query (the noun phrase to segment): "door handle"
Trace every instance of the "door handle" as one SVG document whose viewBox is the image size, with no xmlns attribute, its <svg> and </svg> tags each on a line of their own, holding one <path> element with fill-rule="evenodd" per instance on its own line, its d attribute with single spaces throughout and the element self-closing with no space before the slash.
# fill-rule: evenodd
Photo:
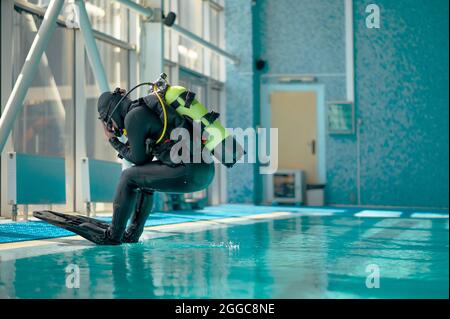
<svg viewBox="0 0 450 319">
<path fill-rule="evenodd" d="M 311 143 L 311 151 L 314 156 L 316 153 L 316 142 L 314 138 Z"/>
</svg>

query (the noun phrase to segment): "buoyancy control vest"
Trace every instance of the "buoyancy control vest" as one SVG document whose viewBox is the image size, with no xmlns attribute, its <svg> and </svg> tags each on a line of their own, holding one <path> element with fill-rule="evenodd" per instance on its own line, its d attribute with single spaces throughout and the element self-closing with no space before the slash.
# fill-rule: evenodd
<svg viewBox="0 0 450 319">
<path fill-rule="evenodd" d="M 206 139 L 203 143 L 203 147 L 205 148 L 224 165 L 231 168 L 245 153 L 242 147 L 220 122 L 219 118 L 220 114 L 209 110 L 195 98 L 195 93 L 188 90 L 181 86 L 171 86 L 167 81 L 167 76 L 163 73 L 153 85 L 151 90 L 158 98 L 160 103 L 152 108 L 160 117 L 164 126 L 163 131 L 156 144 L 163 143 L 167 140 L 167 136 L 172 129 L 185 126 L 183 119 L 201 125 L 202 133 L 206 132 Z"/>
</svg>

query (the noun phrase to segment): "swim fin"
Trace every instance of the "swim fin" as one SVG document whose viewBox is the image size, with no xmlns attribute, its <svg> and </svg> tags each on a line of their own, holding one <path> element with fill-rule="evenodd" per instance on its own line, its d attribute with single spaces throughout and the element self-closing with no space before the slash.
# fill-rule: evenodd
<svg viewBox="0 0 450 319">
<path fill-rule="evenodd" d="M 84 216 L 78 215 L 72 215 L 55 212 L 47 210 L 42 211 L 37 211 L 33 212 L 33 216 L 55 226 L 63 228 L 81 236 L 86 239 L 99 245 L 119 245 L 120 243 L 109 238 L 108 231 L 111 224 Z"/>
</svg>

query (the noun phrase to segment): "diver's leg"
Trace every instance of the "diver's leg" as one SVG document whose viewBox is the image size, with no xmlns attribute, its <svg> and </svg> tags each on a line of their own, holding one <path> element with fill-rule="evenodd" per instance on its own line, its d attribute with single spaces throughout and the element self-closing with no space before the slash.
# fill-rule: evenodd
<svg viewBox="0 0 450 319">
<path fill-rule="evenodd" d="M 153 191 L 142 190 L 138 193 L 134 214 L 132 215 L 130 223 L 123 237 L 122 241 L 126 243 L 136 243 L 139 239 L 143 232 L 146 220 L 151 212 L 153 204 Z"/>
<path fill-rule="evenodd" d="M 186 193 L 199 191 L 207 187 L 211 182 L 214 176 L 214 164 L 198 163 L 193 163 L 175 166 L 175 167 L 168 166 L 158 161 L 154 161 L 142 166 L 136 166 L 126 170 L 133 175 L 131 179 L 138 187 L 154 191 L 176 193 Z"/>
<path fill-rule="evenodd" d="M 165 165 L 157 161 L 141 166 L 134 166 L 123 171 L 114 197 L 113 208 L 114 210 L 112 223 L 110 226 L 106 223 L 82 216 L 72 216 L 48 211 L 40 212 L 33 212 L 34 216 L 57 226 L 62 227 L 80 235 L 85 238 L 97 244 L 104 245 L 114 245 L 121 244 L 128 219 L 129 219 L 135 205 L 137 193 L 136 189 L 143 189 L 155 191 L 181 193 L 194 192 L 206 188 L 210 183 L 214 176 L 214 164 L 189 164 L 172 167 Z M 146 195 L 140 206 L 141 214 L 136 215 L 133 219 L 132 224 L 136 222 L 136 237 L 141 234 L 144 225 L 152 206 L 153 196 Z"/>
<path fill-rule="evenodd" d="M 136 201 L 136 189 L 147 189 L 153 191 L 185 193 L 198 191 L 207 187 L 214 177 L 214 164 L 187 164 L 174 167 L 168 166 L 158 161 L 154 161 L 145 165 L 132 167 L 127 169 L 122 172 L 120 181 L 116 191 L 113 208 L 114 209 L 112 225 L 107 236 L 114 242 L 121 241 L 124 233 L 127 221 L 130 217 Z"/>
<path fill-rule="evenodd" d="M 113 202 L 113 213 L 112 224 L 108 231 L 108 238 L 114 242 L 122 242 L 122 237 L 125 231 L 126 226 L 136 202 L 137 195 L 136 190 L 138 187 L 133 180 L 134 173 L 132 171 L 137 168 L 134 166 L 123 171 L 116 189 Z"/>
</svg>

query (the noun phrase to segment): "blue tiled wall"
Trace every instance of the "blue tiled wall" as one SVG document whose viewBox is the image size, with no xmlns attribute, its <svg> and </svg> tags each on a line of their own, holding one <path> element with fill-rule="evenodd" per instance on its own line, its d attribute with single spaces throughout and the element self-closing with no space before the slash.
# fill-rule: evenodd
<svg viewBox="0 0 450 319">
<path fill-rule="evenodd" d="M 336 0 L 280 0 L 276 1 L 266 0 L 258 0 L 260 3 L 259 18 L 261 22 L 260 31 L 262 56 L 269 61 L 269 73 L 278 74 L 317 73 L 328 74 L 332 73 L 344 75 L 345 71 L 345 44 L 343 40 L 345 34 L 344 1 Z"/>
<path fill-rule="evenodd" d="M 356 100 L 362 121 L 361 130 L 361 199 L 363 203 L 378 205 L 423 206 L 448 207 L 449 146 L 448 133 L 448 92 L 449 81 L 448 77 L 449 61 L 448 51 L 449 41 L 448 24 L 449 4 L 448 0 L 409 0 L 395 1 L 385 0 L 369 1 L 357 0 L 354 6 L 355 13 L 356 83 Z M 367 5 L 373 2 L 378 4 L 381 10 L 381 29 L 366 29 L 364 12 Z"/>
<path fill-rule="evenodd" d="M 252 29 L 252 0 L 226 0 L 226 16 L 225 37 L 227 50 L 239 57 L 241 61 L 238 65 L 228 64 L 226 73 L 227 77 L 226 85 L 227 109 L 226 113 L 227 121 L 227 127 L 234 128 L 240 127 L 244 129 L 250 127 L 254 127 L 253 114 L 253 53 L 252 38 L 253 34 Z M 230 203 L 241 202 L 253 202 L 254 191 L 253 170 L 253 165 L 249 164 L 237 164 L 233 168 L 228 170 L 227 183 L 228 195 L 228 199 Z"/>
<path fill-rule="evenodd" d="M 354 0 L 356 113 L 361 122 L 360 133 L 360 181 L 361 205 L 448 207 L 448 0 L 404 0 L 400 1 L 382 0 L 372 1 Z M 226 0 L 227 32 L 226 41 L 227 49 L 239 55 L 244 60 L 240 66 L 227 66 L 228 124 L 248 125 L 251 121 L 252 94 L 229 95 L 238 87 L 246 90 L 252 88 L 252 74 L 251 59 L 253 50 L 268 62 L 268 69 L 263 73 L 262 78 L 279 74 L 316 74 L 319 82 L 326 85 L 326 98 L 328 100 L 346 100 L 345 66 L 345 29 L 344 0 L 258 0 L 258 10 L 253 18 L 258 19 L 260 26 L 252 41 L 259 47 L 251 48 L 251 0 Z M 327 201 L 332 204 L 357 204 L 357 135 L 345 136 L 327 136 Z M 230 199 L 250 199 L 254 180 L 250 170 L 236 170 L 230 174 Z M 381 29 L 367 29 L 365 25 L 365 7 L 372 2 L 381 7 Z"/>
</svg>

